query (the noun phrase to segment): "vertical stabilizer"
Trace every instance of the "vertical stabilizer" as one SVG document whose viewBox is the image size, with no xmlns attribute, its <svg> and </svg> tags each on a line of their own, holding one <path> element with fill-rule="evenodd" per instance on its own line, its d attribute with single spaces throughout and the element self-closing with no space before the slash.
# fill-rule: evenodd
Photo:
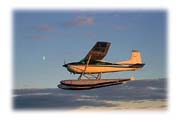
<svg viewBox="0 0 180 120">
<path fill-rule="evenodd" d="M 141 55 L 140 51 L 136 50 L 132 50 L 131 57 L 129 60 L 125 61 L 117 62 L 119 64 L 141 64 L 142 62 Z"/>
<path fill-rule="evenodd" d="M 133 64 L 136 63 L 142 63 L 141 54 L 138 50 L 133 50 L 132 53 L 130 60 Z"/>
</svg>

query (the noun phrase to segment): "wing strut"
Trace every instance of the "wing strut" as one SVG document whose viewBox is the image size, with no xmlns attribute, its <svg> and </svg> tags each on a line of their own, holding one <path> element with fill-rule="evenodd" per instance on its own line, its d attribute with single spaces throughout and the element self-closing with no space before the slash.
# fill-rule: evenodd
<svg viewBox="0 0 180 120">
<path fill-rule="evenodd" d="M 83 74 L 84 76 L 84 74 L 86 70 L 86 68 L 87 68 L 91 58 L 91 55 L 89 55 L 88 60 L 87 62 L 84 70 L 80 75 L 78 79 L 79 81 L 81 78 Z"/>
</svg>

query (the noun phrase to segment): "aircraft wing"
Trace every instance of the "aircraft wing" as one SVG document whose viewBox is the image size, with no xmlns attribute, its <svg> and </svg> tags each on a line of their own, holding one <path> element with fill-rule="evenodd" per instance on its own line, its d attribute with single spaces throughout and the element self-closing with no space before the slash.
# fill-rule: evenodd
<svg viewBox="0 0 180 120">
<path fill-rule="evenodd" d="M 88 59 L 90 55 L 91 57 L 90 61 L 94 61 L 101 60 L 105 57 L 109 49 L 110 45 L 110 43 L 108 42 L 97 42 L 89 52 L 83 60 L 84 61 L 86 62 Z"/>
</svg>

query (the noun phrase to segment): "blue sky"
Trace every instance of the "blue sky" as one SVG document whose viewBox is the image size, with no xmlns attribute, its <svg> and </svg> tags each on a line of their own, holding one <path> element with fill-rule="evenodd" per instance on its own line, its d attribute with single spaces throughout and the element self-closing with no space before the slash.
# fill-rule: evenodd
<svg viewBox="0 0 180 120">
<path fill-rule="evenodd" d="M 55 88 L 60 80 L 69 79 L 75 79 L 79 76 L 71 74 L 63 67 L 64 61 L 69 62 L 75 62 L 80 60 L 84 57 L 97 41 L 107 41 L 111 42 L 111 46 L 107 55 L 103 60 L 115 62 L 128 59 L 131 54 L 131 50 L 136 49 L 142 52 L 143 62 L 146 64 L 142 70 L 133 72 L 104 73 L 102 77 L 113 78 L 120 78 L 129 77 L 133 74 L 138 79 L 161 78 L 167 77 L 166 64 L 167 50 L 166 46 L 167 40 L 167 22 L 167 12 L 162 10 L 146 11 L 123 11 L 119 10 L 103 11 L 77 11 L 73 10 L 41 11 L 35 11 L 15 10 L 13 14 L 14 36 L 14 88 Z"/>
</svg>

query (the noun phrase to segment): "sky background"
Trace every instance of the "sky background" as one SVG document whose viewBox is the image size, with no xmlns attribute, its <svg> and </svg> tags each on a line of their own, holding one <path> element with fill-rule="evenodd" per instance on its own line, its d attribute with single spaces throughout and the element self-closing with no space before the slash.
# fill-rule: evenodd
<svg viewBox="0 0 180 120">
<path fill-rule="evenodd" d="M 14 27 L 13 31 L 14 35 L 14 88 L 56 88 L 60 80 L 69 79 L 75 79 L 79 76 L 71 74 L 62 66 L 64 63 L 80 61 L 89 51 L 97 41 L 106 41 L 111 42 L 111 46 L 104 60 L 106 61 L 115 62 L 128 59 L 131 55 L 131 51 L 134 49 L 141 51 L 143 62 L 146 64 L 142 70 L 133 72 L 128 72 L 106 73 L 101 77 L 108 78 L 118 78 L 131 77 L 132 74 L 138 79 L 146 79 L 163 78 L 167 77 L 166 64 L 167 50 L 166 46 L 167 40 L 166 39 L 167 16 L 166 11 L 125 11 L 121 10 L 97 11 L 77 11 L 73 10 L 49 11 L 35 11 L 15 10 L 13 14 L 13 23 Z"/>
</svg>

